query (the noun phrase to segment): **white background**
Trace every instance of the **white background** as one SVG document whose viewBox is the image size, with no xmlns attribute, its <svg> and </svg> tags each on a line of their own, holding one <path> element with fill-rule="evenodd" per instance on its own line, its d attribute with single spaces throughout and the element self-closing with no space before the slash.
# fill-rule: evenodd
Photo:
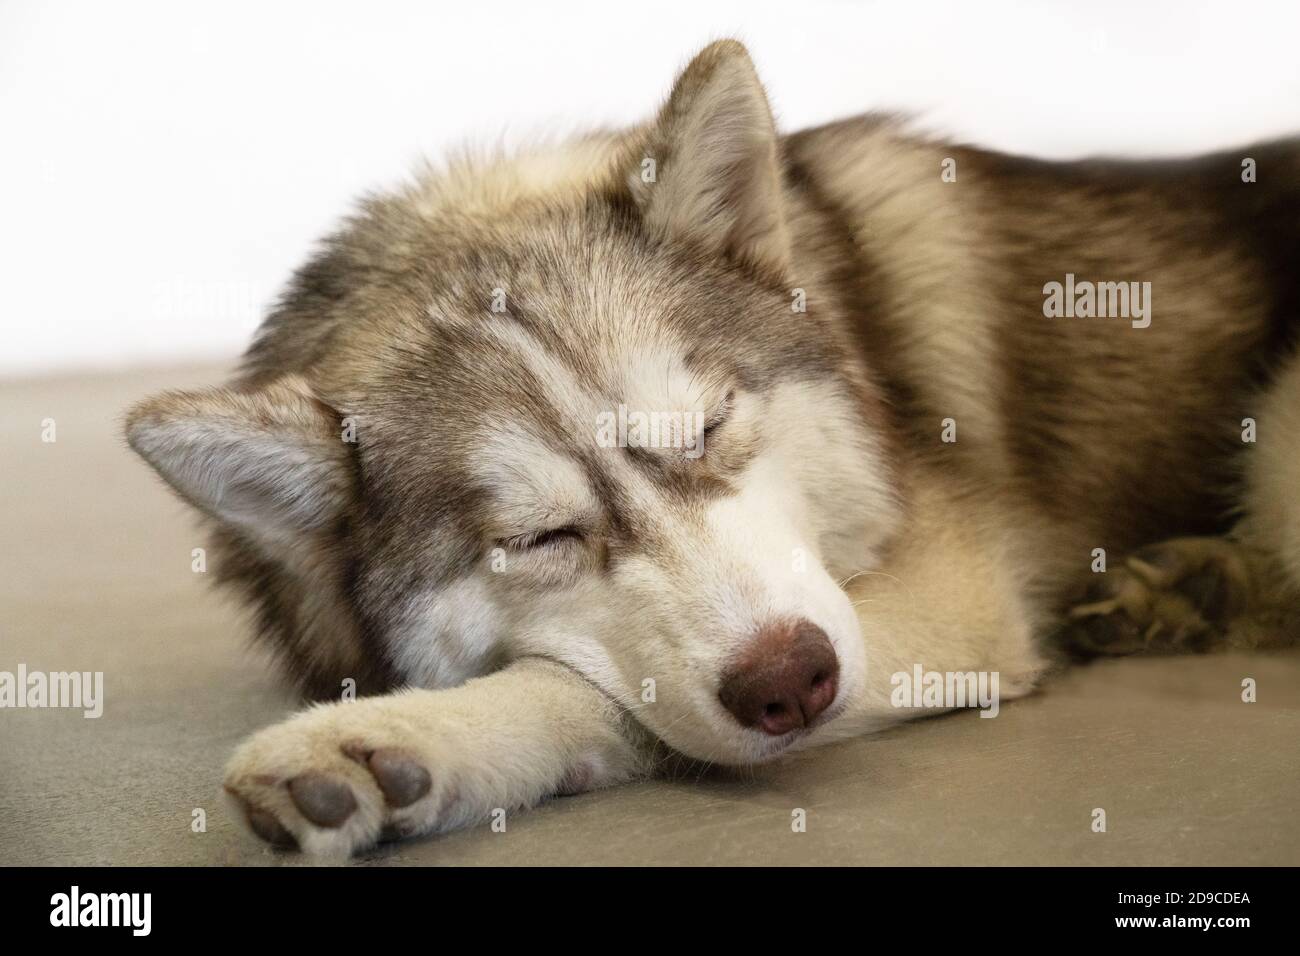
<svg viewBox="0 0 1300 956">
<path fill-rule="evenodd" d="M 749 43 L 785 130 L 879 107 L 917 111 L 930 129 L 993 147 L 1059 158 L 1099 152 L 1151 155 L 1215 148 L 1300 131 L 1300 4 L 1224 3 L 903 3 L 610 0 L 590 3 L 230 2 L 0 2 L 0 375 L 227 357 L 238 353 L 292 269 L 362 190 L 396 182 L 422 153 L 437 157 L 449 147 L 637 120 L 655 109 L 678 68 L 707 40 L 732 34 Z"/>
</svg>

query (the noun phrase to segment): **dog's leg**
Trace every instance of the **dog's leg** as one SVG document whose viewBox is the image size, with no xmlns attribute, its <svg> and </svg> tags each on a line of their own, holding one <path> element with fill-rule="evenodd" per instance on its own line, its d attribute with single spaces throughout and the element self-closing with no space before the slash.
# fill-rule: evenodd
<svg viewBox="0 0 1300 956">
<path fill-rule="evenodd" d="M 571 671 L 547 661 L 526 658 L 501 671 L 447 691 L 410 690 L 389 695 L 314 707 L 252 736 L 237 750 L 226 771 L 225 790 L 235 799 L 253 831 L 270 842 L 322 855 L 343 856 L 386 838 L 447 830 L 491 820 L 495 815 L 529 807 L 550 796 L 599 788 L 621 782 L 640 773 L 643 759 L 635 728 L 607 697 Z"/>
<path fill-rule="evenodd" d="M 1002 702 L 1031 693 L 1051 664 L 1038 648 L 1035 612 L 1027 593 L 1023 560 L 1016 560 L 1015 524 L 991 508 L 953 501 L 941 481 L 927 482 L 922 474 L 910 478 L 912 496 L 907 523 L 880 567 L 856 574 L 845 588 L 856 608 L 866 653 L 865 685 L 855 689 L 844 715 L 807 741 L 811 745 L 878 730 L 900 721 L 936 714 L 936 709 L 920 709 L 901 702 L 896 692 L 902 679 L 911 680 L 917 666 L 927 672 L 997 675 L 996 696 Z"/>
<path fill-rule="evenodd" d="M 1257 440 L 1243 444 L 1242 519 L 1226 537 L 1189 537 L 1170 540 L 1141 549 L 1120 567 L 1099 575 L 1084 599 L 1072 611 L 1063 635 L 1066 647 L 1080 656 L 1282 646 L 1300 639 L 1300 453 L 1300 359 L 1292 358 L 1252 408 Z"/>
</svg>

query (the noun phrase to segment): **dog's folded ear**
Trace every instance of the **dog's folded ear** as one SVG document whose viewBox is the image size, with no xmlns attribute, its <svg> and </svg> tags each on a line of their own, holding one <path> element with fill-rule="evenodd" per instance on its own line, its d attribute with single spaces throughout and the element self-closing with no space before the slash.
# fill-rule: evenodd
<svg viewBox="0 0 1300 956">
<path fill-rule="evenodd" d="M 789 262 L 789 237 L 782 210 L 781 179 L 775 123 L 764 91 L 745 46 L 734 40 L 721 40 L 703 49 L 681 74 L 645 141 L 643 156 L 636 156 L 626 179 L 645 222 L 664 237 L 681 237 L 759 268 L 774 276 L 784 276 Z"/>
<path fill-rule="evenodd" d="M 130 446 L 155 468 L 179 495 L 205 513 L 270 546 L 327 529 L 342 514 L 350 498 L 353 470 L 338 413 L 312 396 L 305 383 L 296 376 L 285 376 L 269 385 L 250 389 L 216 388 L 199 391 L 162 393 L 134 407 L 127 416 L 126 433 Z"/>
</svg>

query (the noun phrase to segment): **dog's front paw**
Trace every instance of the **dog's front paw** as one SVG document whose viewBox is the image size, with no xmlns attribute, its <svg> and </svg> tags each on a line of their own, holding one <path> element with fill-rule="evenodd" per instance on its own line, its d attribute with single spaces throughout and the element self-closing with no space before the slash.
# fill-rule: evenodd
<svg viewBox="0 0 1300 956">
<path fill-rule="evenodd" d="M 445 754 L 434 754 L 435 743 L 445 751 L 447 744 L 418 738 L 384 706 L 390 699 L 381 698 L 314 708 L 254 735 L 238 749 L 228 765 L 224 788 L 238 806 L 253 833 L 279 847 L 298 847 L 311 854 L 342 857 L 386 839 L 425 833 L 444 823 L 455 802 L 456 786 Z"/>
</svg>

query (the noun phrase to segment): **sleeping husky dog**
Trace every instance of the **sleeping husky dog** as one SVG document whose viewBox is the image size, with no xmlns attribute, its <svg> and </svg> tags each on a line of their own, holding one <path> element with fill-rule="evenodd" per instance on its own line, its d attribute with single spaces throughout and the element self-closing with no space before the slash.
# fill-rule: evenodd
<svg viewBox="0 0 1300 956">
<path fill-rule="evenodd" d="M 1056 662 L 1087 655 L 1265 646 L 1294 635 L 1300 608 L 1300 368 L 1292 348 L 1300 305 L 1300 143 L 1288 141 L 1182 162 L 1039 162 L 916 138 L 892 117 L 868 116 L 782 137 L 745 48 L 721 40 L 691 61 L 652 122 L 510 157 L 458 162 L 366 203 L 299 273 L 226 388 L 159 395 L 129 413 L 128 441 L 210 524 L 219 572 L 258 607 L 261 631 L 318 706 L 251 737 L 232 758 L 224 786 L 258 836 L 318 854 L 350 853 L 385 838 L 465 827 L 560 794 L 603 788 L 653 772 L 665 757 L 743 766 L 931 712 L 900 691 L 899 674 L 987 675 L 1003 701 L 1029 693 Z"/>
</svg>

